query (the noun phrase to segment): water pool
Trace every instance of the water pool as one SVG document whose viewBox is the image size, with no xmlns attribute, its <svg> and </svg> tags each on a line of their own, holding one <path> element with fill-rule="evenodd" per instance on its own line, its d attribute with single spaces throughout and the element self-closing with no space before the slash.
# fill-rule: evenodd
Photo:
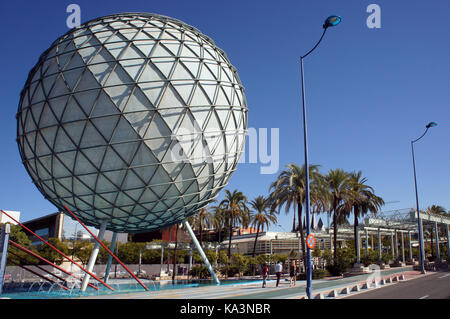
<svg viewBox="0 0 450 319">
<path fill-rule="evenodd" d="M 101 284 L 91 281 L 92 284 L 96 286 L 98 290 L 90 287 L 84 292 L 80 292 L 80 286 L 67 286 L 68 290 L 61 288 L 56 284 L 51 284 L 47 282 L 8 283 L 4 285 L 2 298 L 19 299 L 45 299 L 68 298 L 74 298 L 88 296 L 97 296 L 115 294 L 142 292 L 146 290 L 140 284 L 133 280 L 129 279 L 114 279 L 107 282 L 114 290 L 114 292 Z M 177 280 L 173 282 L 170 280 L 159 281 L 145 280 L 141 280 L 150 291 L 156 291 L 168 289 L 179 289 L 201 287 L 215 285 L 214 280 Z M 225 279 L 221 281 L 220 285 L 239 285 L 255 283 L 262 283 L 261 279 Z"/>
</svg>

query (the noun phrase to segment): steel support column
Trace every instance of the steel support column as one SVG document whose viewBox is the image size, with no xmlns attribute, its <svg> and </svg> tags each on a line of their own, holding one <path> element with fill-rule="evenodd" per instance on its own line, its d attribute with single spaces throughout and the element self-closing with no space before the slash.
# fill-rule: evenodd
<svg viewBox="0 0 450 319">
<path fill-rule="evenodd" d="M 93 250 L 91 253 L 89 261 L 87 267 L 87 271 L 92 272 L 93 269 L 97 258 L 100 246 L 101 245 L 97 242 L 96 242 Z M 101 223 L 98 236 L 97 237 L 100 241 L 103 239 L 104 233 L 106 229 L 107 223 L 106 219 L 105 221 L 104 219 Z M 87 272 L 83 279 L 83 281 L 81 286 L 81 290 L 83 293 L 86 289 L 89 282 L 90 276 Z"/>
<path fill-rule="evenodd" d="M 399 258 L 398 245 L 398 239 L 397 230 L 395 230 L 395 258 L 397 259 Z"/>
<path fill-rule="evenodd" d="M 404 239 L 403 232 L 401 232 L 401 241 L 402 257 L 402 262 L 405 263 L 405 259 L 404 246 Z"/>
<path fill-rule="evenodd" d="M 360 262 L 360 232 L 359 227 L 356 227 L 356 247 L 357 261 L 358 265 Z"/>
<path fill-rule="evenodd" d="M 365 237 L 366 241 L 365 245 L 366 253 L 366 257 L 368 257 L 369 256 L 368 243 L 369 242 L 368 231 L 369 230 L 365 229 Z"/>
<path fill-rule="evenodd" d="M 381 235 L 381 231 L 382 230 L 378 229 L 378 245 L 379 259 L 380 263 L 382 260 L 382 250 Z"/>
<path fill-rule="evenodd" d="M 107 282 L 109 278 L 110 270 L 113 258 L 112 255 L 109 255 L 107 263 L 105 272 L 104 281 Z M 110 250 L 113 251 L 116 243 L 117 237 L 117 232 L 113 232 L 113 233 L 110 246 Z"/>
<path fill-rule="evenodd" d="M 412 238 L 410 230 L 408 233 L 409 239 L 409 256 L 411 262 L 413 259 L 412 243 Z"/>
<path fill-rule="evenodd" d="M 183 220 L 183 224 L 188 232 L 192 240 L 192 241 L 197 249 L 207 268 L 216 284 L 220 284 L 220 282 L 204 252 L 197 239 L 191 227 L 187 221 L 188 220 Z"/>
<path fill-rule="evenodd" d="M 439 227 L 437 222 L 435 222 L 435 231 L 436 247 L 436 253 L 437 259 L 440 259 L 440 255 L 439 238 Z"/>
<path fill-rule="evenodd" d="M 394 235 L 392 231 L 391 233 L 391 245 L 392 257 L 395 261 L 395 254 L 394 239 Z"/>
<path fill-rule="evenodd" d="M 447 254 L 448 262 L 450 259 L 450 231 L 449 227 L 450 228 L 448 224 L 447 225 L 447 231 L 446 229 L 447 237 Z"/>
</svg>

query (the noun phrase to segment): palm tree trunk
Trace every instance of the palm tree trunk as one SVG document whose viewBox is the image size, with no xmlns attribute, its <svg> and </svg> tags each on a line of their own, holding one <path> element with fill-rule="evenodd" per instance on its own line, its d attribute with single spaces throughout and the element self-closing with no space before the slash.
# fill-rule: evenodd
<svg viewBox="0 0 450 319">
<path fill-rule="evenodd" d="M 296 230 L 296 217 L 295 210 L 293 216 L 293 221 L 292 232 L 295 232 Z"/>
<path fill-rule="evenodd" d="M 229 239 L 228 252 L 228 257 L 231 262 L 231 248 L 232 232 L 232 220 L 230 220 L 229 233 L 230 231 L 229 235 Z"/>
<path fill-rule="evenodd" d="M 301 241 L 302 250 L 302 254 L 304 269 L 304 273 L 306 270 L 306 251 L 304 235 L 303 230 L 303 225 L 301 217 L 302 217 L 302 204 L 299 200 L 298 205 L 298 214 L 299 226 Z M 300 260 L 300 255 L 299 258 Z"/>
<path fill-rule="evenodd" d="M 176 224 L 175 242 L 174 254 L 173 265 L 173 270 L 172 279 L 173 283 L 175 281 L 176 273 L 176 257 L 177 251 L 178 239 L 177 234 L 178 236 L 178 224 Z"/>
<path fill-rule="evenodd" d="M 260 227 L 260 226 L 258 223 L 257 230 L 257 231 L 254 244 L 253 251 L 253 256 L 251 257 L 255 257 L 256 251 L 256 246 L 259 233 Z"/>
<path fill-rule="evenodd" d="M 434 248 L 433 241 L 433 227 L 431 227 L 431 246 L 430 248 L 432 258 L 433 256 L 433 246 Z"/>
<path fill-rule="evenodd" d="M 333 255 L 334 259 L 334 263 L 336 263 L 337 257 L 337 217 L 335 212 L 334 211 L 333 218 L 333 234 L 334 240 L 333 238 L 334 246 L 334 250 Z"/>
<path fill-rule="evenodd" d="M 200 247 L 202 247 L 203 234 L 202 221 L 200 218 L 199 233 L 200 231 Z"/>
<path fill-rule="evenodd" d="M 359 208 L 356 204 L 354 207 L 354 234 L 355 248 L 355 252 L 356 256 L 358 254 L 359 244 L 357 241 L 358 239 L 357 233 L 358 219 Z"/>
</svg>

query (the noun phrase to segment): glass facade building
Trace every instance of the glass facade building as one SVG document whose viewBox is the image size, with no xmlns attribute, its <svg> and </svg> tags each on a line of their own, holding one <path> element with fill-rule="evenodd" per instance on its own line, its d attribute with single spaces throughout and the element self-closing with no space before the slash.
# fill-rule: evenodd
<svg viewBox="0 0 450 319">
<path fill-rule="evenodd" d="M 21 94 L 17 118 L 17 141 L 23 162 L 34 183 L 47 199 L 63 211 L 65 205 L 89 226 L 99 226 L 101 220 L 107 220 L 107 230 L 134 233 L 155 230 L 181 221 L 209 203 L 227 183 L 237 164 L 244 147 L 247 122 L 247 107 L 242 85 L 237 73 L 224 52 L 209 38 L 196 29 L 178 20 L 159 15 L 142 13 L 125 13 L 98 18 L 85 23 L 60 37 L 41 56 L 29 75 Z"/>
</svg>

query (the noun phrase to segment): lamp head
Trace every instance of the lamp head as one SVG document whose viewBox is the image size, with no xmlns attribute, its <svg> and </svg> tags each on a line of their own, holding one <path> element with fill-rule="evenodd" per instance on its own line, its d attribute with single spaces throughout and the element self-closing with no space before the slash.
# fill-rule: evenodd
<svg viewBox="0 0 450 319">
<path fill-rule="evenodd" d="M 323 27 L 325 29 L 329 27 L 335 26 L 339 24 L 341 22 L 342 18 L 340 16 L 332 15 L 333 16 L 329 16 L 325 21 Z"/>
<path fill-rule="evenodd" d="M 435 122 L 431 122 L 427 124 L 426 126 L 427 130 L 428 128 L 437 126 L 437 123 Z"/>
</svg>

